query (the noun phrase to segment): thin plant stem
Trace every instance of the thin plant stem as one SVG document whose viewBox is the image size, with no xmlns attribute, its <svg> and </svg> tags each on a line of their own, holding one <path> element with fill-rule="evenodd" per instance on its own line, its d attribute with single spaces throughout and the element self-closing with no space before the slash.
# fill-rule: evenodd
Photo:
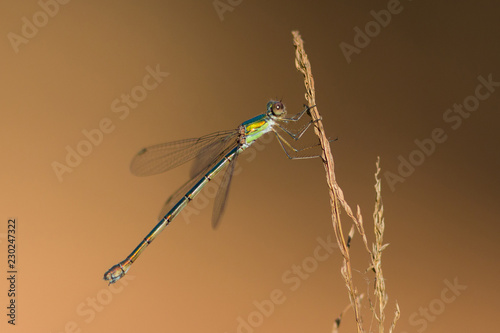
<svg viewBox="0 0 500 333">
<path fill-rule="evenodd" d="M 360 308 L 360 301 L 358 293 L 353 283 L 350 253 L 342 228 L 340 217 L 339 201 L 343 207 L 347 214 L 355 221 L 360 217 L 359 208 L 358 209 L 358 217 L 354 217 L 352 211 L 344 198 L 343 193 L 336 181 L 334 170 L 334 163 L 329 140 L 326 135 L 324 129 L 318 110 L 316 106 L 314 81 L 309 61 L 303 45 L 303 41 L 298 31 L 293 31 L 293 41 L 295 48 L 295 62 L 296 68 L 304 75 L 304 83 L 306 91 L 305 96 L 308 105 L 313 107 L 310 110 L 310 114 L 315 123 L 315 133 L 319 138 L 322 149 L 322 156 L 321 156 L 326 173 L 326 178 L 329 191 L 332 218 L 333 226 L 338 244 L 344 260 L 341 272 L 348 290 L 350 301 L 352 305 L 356 320 L 358 333 L 364 332 L 362 324 L 362 320 Z"/>
<path fill-rule="evenodd" d="M 343 313 L 352 306 L 354 312 L 358 333 L 364 333 L 360 302 L 362 297 L 358 292 L 353 282 L 350 252 L 350 242 L 355 233 L 352 225 L 346 241 L 340 217 L 340 204 L 353 222 L 364 243 L 365 248 L 370 256 L 370 268 L 375 274 L 375 287 L 374 294 L 379 303 L 374 306 L 370 300 L 370 308 L 378 323 L 379 333 L 384 333 L 385 309 L 388 298 L 385 286 L 385 281 L 382 270 L 382 252 L 389 244 L 383 244 L 383 237 L 385 226 L 383 215 L 383 207 L 381 193 L 380 164 L 380 158 L 377 157 L 375 178 L 376 182 L 375 186 L 376 194 L 375 206 L 373 215 L 374 223 L 375 242 L 370 250 L 368 243 L 359 206 L 355 217 L 346 201 L 342 190 L 336 181 L 334 170 L 334 161 L 330 146 L 330 142 L 325 133 L 320 114 L 316 105 L 314 81 L 310 64 L 303 45 L 303 41 L 298 31 L 292 31 L 295 50 L 295 67 L 304 75 L 305 99 L 310 107 L 309 111 L 315 125 L 314 130 L 320 141 L 322 152 L 321 158 L 326 172 L 326 178 L 329 191 L 332 220 L 337 242 L 343 258 L 342 275 L 347 288 L 351 305 L 344 310 L 334 323 L 333 332 L 337 332 Z M 389 332 L 392 333 L 400 316 L 399 306 L 396 302 L 396 311 Z"/>
</svg>

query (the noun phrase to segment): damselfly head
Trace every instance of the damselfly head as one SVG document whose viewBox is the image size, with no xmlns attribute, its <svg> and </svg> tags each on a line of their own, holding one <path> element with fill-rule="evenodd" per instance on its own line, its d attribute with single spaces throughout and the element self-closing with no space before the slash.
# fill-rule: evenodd
<svg viewBox="0 0 500 333">
<path fill-rule="evenodd" d="M 280 117 L 284 116 L 286 113 L 286 109 L 284 105 L 281 101 L 269 101 L 267 105 L 267 112 L 268 114 L 273 116 Z"/>
</svg>

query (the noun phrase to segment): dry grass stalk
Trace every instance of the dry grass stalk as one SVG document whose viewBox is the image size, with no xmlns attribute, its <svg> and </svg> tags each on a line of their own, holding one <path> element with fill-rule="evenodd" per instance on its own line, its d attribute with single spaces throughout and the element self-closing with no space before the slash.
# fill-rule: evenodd
<svg viewBox="0 0 500 333">
<path fill-rule="evenodd" d="M 339 202 L 350 217 L 357 222 L 349 206 L 345 200 L 342 191 L 336 181 L 334 171 L 334 162 L 328 138 L 327 138 L 322 124 L 321 119 L 316 107 L 314 81 L 312 76 L 311 67 L 303 46 L 303 42 L 298 31 L 293 31 L 293 41 L 296 51 L 296 56 L 295 61 L 296 67 L 304 76 L 304 82 L 306 91 L 305 96 L 309 106 L 314 106 L 310 111 L 311 116 L 315 121 L 315 133 L 319 138 L 322 149 L 322 158 L 324 166 L 326 172 L 327 184 L 329 188 L 330 202 L 332 210 L 332 220 L 337 242 L 344 259 L 343 265 L 341 269 L 342 275 L 349 293 L 350 301 L 353 307 L 359 333 L 364 332 L 362 324 L 361 307 L 357 291 L 353 283 L 350 255 L 346 240 L 343 233 L 340 217 Z M 358 206 L 358 216 L 360 210 Z"/>
<path fill-rule="evenodd" d="M 371 258 L 372 262 L 372 267 L 375 272 L 376 277 L 376 281 L 374 293 L 378 300 L 378 312 L 374 311 L 379 324 L 379 332 L 384 333 L 384 328 L 383 324 L 385 319 L 384 311 L 387 304 L 388 297 L 386 293 L 385 285 L 385 281 L 382 270 L 382 252 L 389 244 L 383 244 L 383 236 L 385 225 L 383 215 L 383 207 L 381 195 L 381 179 L 379 178 L 380 170 L 380 157 L 377 158 L 375 178 L 376 182 L 375 186 L 376 194 L 376 199 L 373 217 L 374 219 L 374 226 L 375 242 L 372 246 Z"/>
<path fill-rule="evenodd" d="M 383 206 L 381 194 L 380 163 L 380 158 L 378 157 L 376 162 L 375 185 L 376 198 L 373 216 L 374 222 L 374 226 L 375 242 L 370 250 L 364 229 L 362 218 L 359 218 L 355 224 L 359 233 L 362 237 L 366 249 L 370 256 L 370 266 L 368 269 L 373 271 L 375 274 L 375 288 L 374 293 L 378 301 L 378 308 L 370 303 L 372 311 L 378 323 L 380 333 L 384 333 L 385 309 L 388 298 L 386 291 L 384 278 L 382 268 L 382 251 L 390 244 L 383 244 L 383 236 L 385 228 L 385 224 L 383 216 Z M 399 318 L 400 312 L 398 304 L 396 302 L 396 307 L 395 316 L 391 325 L 390 332 L 394 329 L 396 323 Z"/>
<path fill-rule="evenodd" d="M 375 187 L 376 195 L 376 199 L 373 217 L 374 223 L 375 244 L 373 244 L 373 249 L 371 254 L 373 270 L 375 271 L 376 278 L 376 282 L 374 294 L 376 295 L 379 301 L 378 311 L 379 333 L 384 333 L 385 308 L 387 304 L 388 296 L 385 287 L 385 281 L 382 269 L 382 251 L 390 244 L 383 244 L 383 236 L 385 228 L 385 224 L 383 214 L 384 209 L 383 206 L 381 194 L 380 161 L 380 157 L 377 157 L 375 178 L 376 182 Z M 400 315 L 400 311 L 398 303 L 396 301 L 396 308 L 394 317 L 389 332 L 392 333 L 398 320 Z"/>
<path fill-rule="evenodd" d="M 400 317 L 400 309 L 398 303 L 396 303 L 396 308 L 394 317 L 389 330 L 389 333 L 393 333 L 395 328 L 396 324 Z"/>
<path fill-rule="evenodd" d="M 335 319 L 332 330 L 332 333 L 339 333 L 339 327 L 343 317 L 348 310 L 352 308 L 352 304 L 347 305 L 344 309 L 337 318 L 338 319 Z M 364 296 L 364 294 L 360 294 L 358 298 L 360 302 L 363 298 Z"/>
<path fill-rule="evenodd" d="M 339 202 L 353 222 L 362 238 L 366 249 L 370 256 L 370 267 L 375 273 L 376 283 L 374 293 L 379 305 L 371 308 L 378 323 L 380 333 L 384 333 L 385 308 L 387 304 L 388 297 L 386 292 L 381 260 L 382 252 L 389 244 L 383 244 L 383 235 L 385 226 L 383 215 L 383 206 L 381 196 L 380 159 L 377 158 L 375 178 L 376 200 L 374 212 L 374 224 L 375 242 L 370 250 L 364 228 L 359 206 L 358 205 L 355 218 L 350 207 L 345 200 L 343 193 L 335 178 L 334 167 L 334 162 L 328 138 L 327 138 L 316 106 L 314 82 L 309 61 L 304 49 L 302 40 L 298 31 L 293 31 L 293 40 L 296 51 L 295 63 L 297 68 L 304 76 L 304 82 L 306 91 L 305 96 L 309 106 L 314 106 L 310 111 L 311 116 L 315 121 L 315 133 L 319 138 L 322 149 L 322 158 L 326 173 L 327 183 L 329 188 L 330 202 L 332 210 L 332 220 L 337 242 L 344 259 L 341 272 L 348 290 L 351 305 L 354 311 L 358 333 L 364 332 L 361 311 L 360 297 L 353 283 L 349 245 L 353 235 L 353 228 L 351 228 L 347 241 L 344 236 L 340 219 Z M 394 318 L 389 331 L 392 332 L 400 315 L 399 307 L 396 302 L 396 309 Z M 349 306 L 334 323 L 333 332 L 337 332 L 340 321 L 343 313 L 349 309 Z"/>
</svg>

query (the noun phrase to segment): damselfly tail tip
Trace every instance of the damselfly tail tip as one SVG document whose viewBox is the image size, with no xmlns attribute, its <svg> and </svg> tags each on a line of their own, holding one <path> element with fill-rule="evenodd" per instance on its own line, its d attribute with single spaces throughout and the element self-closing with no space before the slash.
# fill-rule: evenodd
<svg viewBox="0 0 500 333">
<path fill-rule="evenodd" d="M 118 264 L 117 264 L 113 266 L 105 273 L 103 278 L 104 280 L 109 282 L 109 285 L 114 283 L 116 282 L 125 275 L 129 268 L 132 262 L 126 259 Z"/>
</svg>

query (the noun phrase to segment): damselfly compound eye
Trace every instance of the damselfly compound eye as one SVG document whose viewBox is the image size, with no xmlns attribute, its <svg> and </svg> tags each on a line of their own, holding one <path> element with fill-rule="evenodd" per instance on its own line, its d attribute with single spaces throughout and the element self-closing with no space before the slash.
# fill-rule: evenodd
<svg viewBox="0 0 500 333">
<path fill-rule="evenodd" d="M 285 108 L 283 104 L 284 103 L 279 102 L 275 102 L 273 105 L 272 111 L 275 116 L 280 116 L 284 114 L 285 112 Z"/>
</svg>

